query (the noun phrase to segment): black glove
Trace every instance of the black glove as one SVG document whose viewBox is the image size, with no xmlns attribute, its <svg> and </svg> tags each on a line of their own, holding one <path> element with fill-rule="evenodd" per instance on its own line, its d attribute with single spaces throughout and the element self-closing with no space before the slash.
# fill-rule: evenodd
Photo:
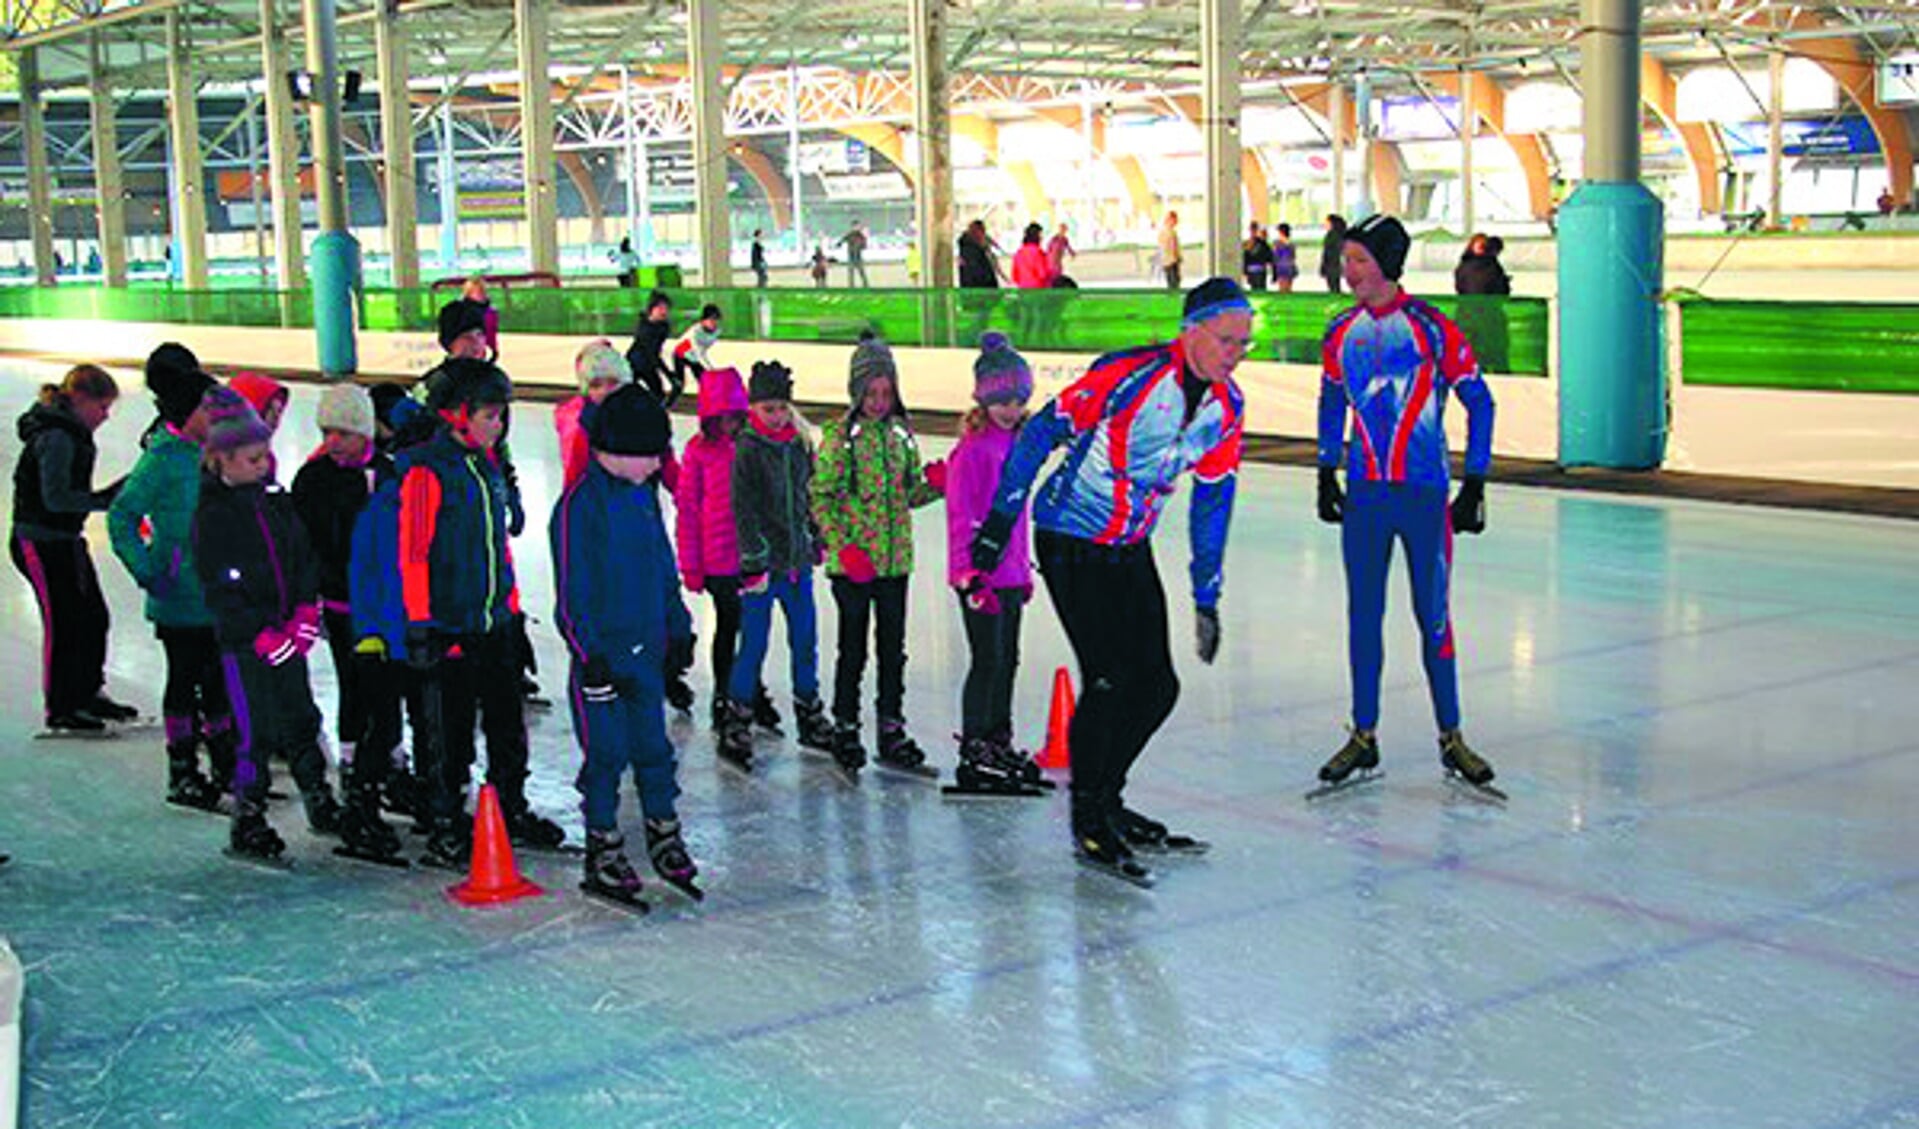
<svg viewBox="0 0 1919 1129">
<path fill-rule="evenodd" d="M 1345 496 L 1334 468 L 1321 466 L 1318 472 L 1318 493 L 1317 498 L 1318 516 L 1323 522 L 1337 524 L 1342 522 Z"/>
<path fill-rule="evenodd" d="M 620 698 L 620 690 L 610 665 L 603 657 L 591 657 L 585 664 L 580 677 L 582 698 L 589 704 L 609 704 Z"/>
<path fill-rule="evenodd" d="M 1455 533 L 1478 534 L 1484 531 L 1486 524 L 1484 497 L 1485 480 L 1482 476 L 1467 475 L 1450 506 L 1451 522 Z"/>
<path fill-rule="evenodd" d="M 430 671 L 439 665 L 446 656 L 447 643 L 445 637 L 431 628 L 423 625 L 411 625 L 406 630 L 405 636 L 406 658 L 409 666 L 420 671 Z"/>
<path fill-rule="evenodd" d="M 1209 665 L 1213 663 L 1217 655 L 1221 639 L 1221 626 L 1216 608 L 1200 607 L 1196 609 L 1195 623 L 1196 627 L 1197 654 L 1202 662 Z"/>
<path fill-rule="evenodd" d="M 998 566 L 1010 540 L 1015 518 L 994 508 L 981 523 L 974 536 L 970 551 L 970 562 L 975 570 L 982 573 L 991 573 Z"/>
<path fill-rule="evenodd" d="M 691 669 L 694 664 L 697 637 L 693 633 L 670 640 L 667 650 L 665 668 L 669 674 L 680 675 Z"/>
</svg>

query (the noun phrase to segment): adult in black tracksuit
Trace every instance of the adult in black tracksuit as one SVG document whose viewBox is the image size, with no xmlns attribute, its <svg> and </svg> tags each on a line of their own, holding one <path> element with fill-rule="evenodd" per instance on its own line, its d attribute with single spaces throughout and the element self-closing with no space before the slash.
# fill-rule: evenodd
<svg viewBox="0 0 1919 1129">
<path fill-rule="evenodd" d="M 677 399 L 683 388 L 683 377 L 670 370 L 664 358 L 665 345 L 671 335 L 670 310 L 672 301 L 664 292 L 656 290 L 650 293 L 645 309 L 626 354 L 635 382 L 651 391 L 663 404 L 670 404 Z"/>
<path fill-rule="evenodd" d="M 311 697 L 305 655 L 321 636 L 318 565 L 290 496 L 267 480 L 271 470 L 270 432 L 254 411 L 230 389 L 217 388 L 207 394 L 208 435 L 205 445 L 209 465 L 194 522 L 194 560 L 215 622 L 215 632 L 240 739 L 234 775 L 235 810 L 229 845 L 237 852 L 262 858 L 280 855 L 285 845 L 264 820 L 272 754 L 283 754 L 301 791 L 310 828 L 319 834 L 337 834 L 341 812 L 327 781 L 325 757 L 320 747 L 321 716 Z"/>
<path fill-rule="evenodd" d="M 107 509 L 119 484 L 97 491 L 91 484 L 96 457 L 93 432 L 106 421 L 119 392 L 110 375 L 92 364 L 72 368 L 59 386 L 47 385 L 17 424 L 22 450 L 15 468 L 10 553 L 14 565 L 32 584 L 43 625 L 43 701 L 47 726 L 56 731 L 98 732 L 107 720 L 125 720 L 135 712 L 102 694 L 109 616 L 82 530 L 88 514 Z"/>
</svg>

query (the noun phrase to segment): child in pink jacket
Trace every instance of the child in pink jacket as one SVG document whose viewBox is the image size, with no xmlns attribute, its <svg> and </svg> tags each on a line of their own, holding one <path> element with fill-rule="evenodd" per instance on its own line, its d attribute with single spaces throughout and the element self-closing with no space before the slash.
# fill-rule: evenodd
<svg viewBox="0 0 1919 1129">
<path fill-rule="evenodd" d="M 726 702 L 725 692 L 734 663 L 742 615 L 739 543 L 732 501 L 732 474 L 737 435 L 746 424 L 749 407 L 745 386 L 737 368 L 711 368 L 700 375 L 697 405 L 700 432 L 688 443 L 680 465 L 676 501 L 676 542 L 683 583 L 689 592 L 709 594 L 715 604 L 716 622 L 711 654 L 714 687 L 712 711 L 715 726 L 719 724 Z M 782 720 L 762 686 L 751 703 L 757 724 L 774 729 Z"/>
<path fill-rule="evenodd" d="M 575 369 L 581 395 L 566 400 L 556 408 L 554 418 L 562 456 L 563 487 L 571 487 L 585 474 L 590 458 L 585 413 L 588 406 L 597 406 L 621 386 L 632 382 L 632 372 L 624 355 L 608 339 L 600 338 L 582 347 L 576 356 Z"/>
<path fill-rule="evenodd" d="M 949 551 L 948 579 L 959 597 L 971 661 L 962 689 L 962 724 L 956 781 L 958 790 L 993 795 L 1044 796 L 1047 784 L 1029 756 L 1015 747 L 1012 736 L 1012 694 L 1018 662 L 1021 610 L 1033 592 L 1027 513 L 1020 513 L 998 565 L 988 574 L 975 570 L 970 558 L 976 530 L 990 511 L 1004 464 L 1017 440 L 1034 387 L 1031 369 L 1002 333 L 985 333 L 974 367 L 976 404 L 963 421 L 961 439 L 947 462 L 945 481 Z"/>
</svg>

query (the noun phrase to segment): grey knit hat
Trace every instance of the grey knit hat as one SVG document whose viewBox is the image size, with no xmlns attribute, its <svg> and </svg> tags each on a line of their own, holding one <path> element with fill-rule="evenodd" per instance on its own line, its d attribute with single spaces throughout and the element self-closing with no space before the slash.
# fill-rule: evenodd
<svg viewBox="0 0 1919 1129">
<path fill-rule="evenodd" d="M 897 366 L 889 344 L 868 332 L 863 334 L 852 355 L 849 367 L 849 401 L 856 406 L 863 400 L 868 386 L 872 380 L 883 377 L 893 382 L 897 401 L 899 383 Z"/>
</svg>

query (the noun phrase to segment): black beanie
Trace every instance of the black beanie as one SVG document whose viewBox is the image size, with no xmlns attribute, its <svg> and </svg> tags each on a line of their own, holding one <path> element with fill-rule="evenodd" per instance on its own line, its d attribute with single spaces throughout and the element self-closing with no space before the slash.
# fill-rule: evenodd
<svg viewBox="0 0 1919 1129">
<path fill-rule="evenodd" d="M 749 404 L 769 401 L 791 401 L 793 386 L 791 370 L 777 361 L 760 361 L 753 364 L 748 384 L 748 394 Z"/>
<path fill-rule="evenodd" d="M 154 399 L 160 416 L 166 423 L 182 426 L 198 407 L 204 395 L 216 382 L 201 369 L 197 357 L 183 345 L 169 342 L 159 346 L 150 355 L 145 364 L 145 382 Z"/>
<path fill-rule="evenodd" d="M 1386 278 L 1396 281 L 1401 278 L 1411 239 L 1399 220 L 1389 215 L 1379 212 L 1348 228 L 1344 234 L 1344 239 L 1359 243 L 1372 255 Z"/>
<path fill-rule="evenodd" d="M 590 448 L 616 455 L 646 456 L 664 454 L 670 442 L 670 423 L 665 409 L 647 388 L 627 384 L 617 390 L 592 410 L 587 430 Z"/>
<path fill-rule="evenodd" d="M 470 331 L 485 329 L 484 308 L 477 303 L 465 298 L 458 298 L 445 304 L 440 310 L 438 316 L 438 339 L 443 349 L 450 350 L 453 341 Z"/>
</svg>

